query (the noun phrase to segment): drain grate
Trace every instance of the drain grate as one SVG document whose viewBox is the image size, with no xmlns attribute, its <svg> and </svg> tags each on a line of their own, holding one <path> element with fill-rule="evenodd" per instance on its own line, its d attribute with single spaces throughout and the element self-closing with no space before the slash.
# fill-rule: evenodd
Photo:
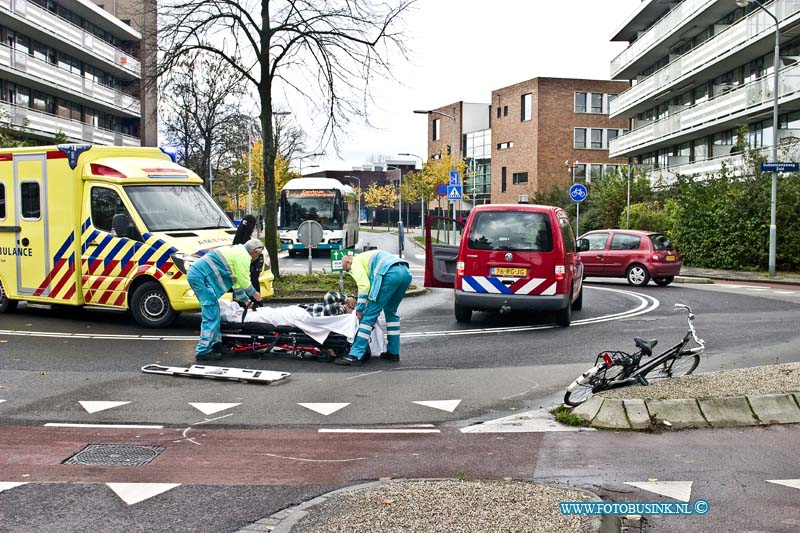
<svg viewBox="0 0 800 533">
<path fill-rule="evenodd" d="M 121 466 L 139 466 L 146 465 L 158 456 L 164 449 L 157 446 L 127 445 L 121 444 L 89 444 L 72 456 L 64 460 L 62 464 Z"/>
</svg>

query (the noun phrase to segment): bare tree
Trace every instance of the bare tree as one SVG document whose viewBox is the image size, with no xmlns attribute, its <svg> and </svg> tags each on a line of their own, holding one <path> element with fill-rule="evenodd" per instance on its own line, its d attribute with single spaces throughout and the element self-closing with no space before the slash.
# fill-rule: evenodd
<svg viewBox="0 0 800 533">
<path fill-rule="evenodd" d="M 224 152 L 226 135 L 232 128 L 238 127 L 241 115 L 239 108 L 245 91 L 245 83 L 240 73 L 211 54 L 201 51 L 196 51 L 182 57 L 162 80 L 162 107 L 165 111 L 164 127 L 167 139 L 179 148 L 179 158 L 182 164 L 195 169 L 208 184 L 210 164 L 226 159 Z"/>
<path fill-rule="evenodd" d="M 369 83 L 374 76 L 391 76 L 388 58 L 393 49 L 405 56 L 406 50 L 399 30 L 400 18 L 415 0 L 200 0 L 165 0 L 160 3 L 161 72 L 169 71 L 187 55 L 197 50 L 205 50 L 232 67 L 257 90 L 263 145 L 265 206 L 264 210 L 265 230 L 268 237 L 277 233 L 277 206 L 273 172 L 276 150 L 273 120 L 273 91 L 279 89 L 304 96 L 312 112 L 324 118 L 320 146 L 332 143 L 338 151 L 338 138 L 352 117 L 366 117 L 370 98 Z M 276 239 L 266 238 L 273 274 L 279 275 Z"/>
</svg>

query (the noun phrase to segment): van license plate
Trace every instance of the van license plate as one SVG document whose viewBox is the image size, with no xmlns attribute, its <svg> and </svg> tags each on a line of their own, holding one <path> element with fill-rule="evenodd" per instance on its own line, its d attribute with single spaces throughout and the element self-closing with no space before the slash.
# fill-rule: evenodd
<svg viewBox="0 0 800 533">
<path fill-rule="evenodd" d="M 527 277 L 528 272 L 528 268 L 521 268 L 499 267 L 491 267 L 491 274 L 494 276 L 524 277 Z"/>
<path fill-rule="evenodd" d="M 666 259 L 666 262 L 674 262 L 676 258 L 674 255 L 667 255 L 665 259 Z"/>
</svg>

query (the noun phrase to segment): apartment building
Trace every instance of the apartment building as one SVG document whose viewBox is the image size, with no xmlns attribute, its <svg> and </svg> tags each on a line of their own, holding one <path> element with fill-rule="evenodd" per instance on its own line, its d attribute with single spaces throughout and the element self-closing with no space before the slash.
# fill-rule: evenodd
<svg viewBox="0 0 800 533">
<path fill-rule="evenodd" d="M 10 123 L 43 143 L 49 143 L 60 131 L 72 142 L 128 146 L 157 145 L 156 88 L 145 83 L 145 72 L 152 72 L 155 67 L 155 3 L 148 0 L 116 0 L 107 6 L 124 14 L 124 21 L 116 17 L 102 6 L 88 0 L 0 0 L 0 121 Z"/>
<path fill-rule="evenodd" d="M 484 203 L 514 203 L 531 200 L 538 190 L 547 190 L 553 186 L 565 187 L 574 180 L 588 182 L 602 178 L 627 160 L 608 158 L 608 142 L 627 131 L 628 122 L 625 118 L 608 119 L 609 104 L 617 95 L 629 87 L 629 83 L 609 80 L 587 80 L 541 77 L 492 91 L 490 104 L 471 104 L 459 102 L 438 108 L 428 118 L 428 155 L 434 157 L 449 146 L 455 145 L 457 153 L 466 158 L 469 176 L 464 183 L 464 191 L 471 199 L 463 207 Z"/>
<path fill-rule="evenodd" d="M 614 157 L 623 157 L 652 168 L 652 180 L 673 181 L 676 175 L 693 175 L 717 172 L 725 164 L 734 169 L 743 161 L 736 145 L 738 126 L 748 127 L 747 140 L 752 147 L 769 151 L 772 145 L 775 26 L 773 18 L 752 2 L 742 9 L 734 0 L 687 0 L 665 3 L 658 0 L 645 0 L 613 36 L 612 40 L 629 42 L 628 47 L 611 61 L 611 78 L 632 81 L 632 86 L 611 102 L 611 117 L 630 119 L 630 131 L 610 142 L 610 154 Z M 781 151 L 789 150 L 800 141 L 800 52 L 800 0 L 764 1 L 764 7 L 778 19 L 781 35 L 781 59 L 778 66 L 780 82 L 779 95 L 780 112 L 778 133 Z"/>
</svg>

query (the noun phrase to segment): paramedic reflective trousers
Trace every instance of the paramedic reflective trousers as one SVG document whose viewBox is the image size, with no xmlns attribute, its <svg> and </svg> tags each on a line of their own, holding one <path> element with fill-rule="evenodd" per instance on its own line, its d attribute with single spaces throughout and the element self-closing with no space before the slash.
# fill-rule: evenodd
<svg viewBox="0 0 800 533">
<path fill-rule="evenodd" d="M 368 346 L 371 332 L 382 310 L 386 318 L 388 340 L 387 345 L 387 351 L 392 354 L 400 355 L 400 318 L 397 314 L 398 307 L 412 279 L 407 264 L 399 263 L 392 266 L 383 277 L 382 283 L 376 301 L 368 301 L 354 342 L 350 350 L 350 355 L 362 360 Z"/>
<path fill-rule="evenodd" d="M 191 267 L 187 275 L 187 280 L 201 305 L 202 319 L 200 337 L 196 349 L 196 355 L 206 354 L 212 351 L 212 346 L 221 341 L 220 323 L 221 319 L 218 299 L 228 291 L 221 277 L 217 275 L 206 261 L 199 261 Z"/>
</svg>

